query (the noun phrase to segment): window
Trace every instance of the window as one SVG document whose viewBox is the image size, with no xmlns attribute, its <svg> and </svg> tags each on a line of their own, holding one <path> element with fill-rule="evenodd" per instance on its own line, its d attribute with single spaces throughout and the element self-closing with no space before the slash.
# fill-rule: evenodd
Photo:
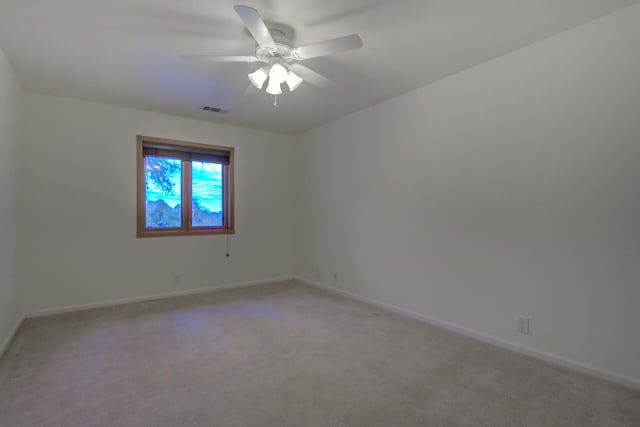
<svg viewBox="0 0 640 427">
<path fill-rule="evenodd" d="M 234 149 L 230 147 L 215 146 L 141 136 L 137 137 L 137 237 L 207 234 L 234 234 L 233 213 L 233 171 Z"/>
</svg>

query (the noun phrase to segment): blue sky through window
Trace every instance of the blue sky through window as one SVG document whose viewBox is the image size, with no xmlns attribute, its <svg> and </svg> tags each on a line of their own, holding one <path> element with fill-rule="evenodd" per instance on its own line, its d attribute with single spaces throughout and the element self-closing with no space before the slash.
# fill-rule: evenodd
<svg viewBox="0 0 640 427">
<path fill-rule="evenodd" d="M 194 161 L 192 164 L 192 193 L 193 201 L 197 202 L 201 208 L 205 209 L 211 212 L 222 212 L 222 165 L 218 164 Z M 147 186 L 146 198 L 147 202 L 162 200 L 173 209 L 181 203 L 180 183 L 181 177 L 180 173 L 173 174 L 170 179 L 173 184 L 173 193 L 167 193 L 162 191 L 150 177 L 150 172 L 148 169 L 146 182 Z"/>
<path fill-rule="evenodd" d="M 211 212 L 222 212 L 223 193 L 222 164 L 192 161 L 192 200 L 202 209 Z"/>
</svg>

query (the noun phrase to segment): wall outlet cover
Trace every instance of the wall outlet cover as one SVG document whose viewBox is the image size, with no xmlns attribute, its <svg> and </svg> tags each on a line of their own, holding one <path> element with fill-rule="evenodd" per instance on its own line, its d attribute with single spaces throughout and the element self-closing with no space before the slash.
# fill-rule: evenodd
<svg viewBox="0 0 640 427">
<path fill-rule="evenodd" d="M 518 332 L 524 334 L 529 334 L 530 332 L 530 317 L 520 316 L 518 318 Z"/>
</svg>

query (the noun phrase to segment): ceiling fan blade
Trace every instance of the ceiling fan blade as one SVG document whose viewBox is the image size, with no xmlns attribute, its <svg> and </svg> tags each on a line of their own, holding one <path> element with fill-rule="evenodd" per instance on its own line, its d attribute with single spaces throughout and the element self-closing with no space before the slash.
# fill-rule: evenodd
<svg viewBox="0 0 640 427">
<path fill-rule="evenodd" d="M 260 46 L 264 48 L 275 48 L 276 45 L 268 29 L 258 12 L 254 9 L 247 6 L 237 5 L 233 7 L 242 20 L 244 24 L 258 44 Z"/>
<path fill-rule="evenodd" d="M 298 47 L 292 50 L 293 56 L 298 59 L 307 59 L 361 48 L 363 45 L 362 39 L 356 34 L 346 36 L 316 43 Z"/>
<path fill-rule="evenodd" d="M 246 62 L 251 63 L 256 62 L 260 62 L 260 59 L 254 56 L 227 56 L 205 55 L 181 55 L 181 58 L 185 60 L 198 60 L 220 62 Z"/>
<path fill-rule="evenodd" d="M 298 75 L 305 81 L 315 86 L 322 87 L 330 87 L 336 84 L 333 81 L 327 78 L 313 70 L 305 66 L 300 64 L 295 63 L 290 65 L 290 69 Z"/>
</svg>

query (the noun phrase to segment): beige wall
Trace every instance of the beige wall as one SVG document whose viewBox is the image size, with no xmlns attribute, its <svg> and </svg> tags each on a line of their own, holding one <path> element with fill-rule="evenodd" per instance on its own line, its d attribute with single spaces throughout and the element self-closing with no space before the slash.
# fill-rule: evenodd
<svg viewBox="0 0 640 427">
<path fill-rule="evenodd" d="M 28 311 L 83 304 L 281 277 L 292 277 L 292 138 L 287 136 L 38 94 L 28 93 L 25 97 L 25 154 L 22 176 L 25 198 L 23 208 L 23 239 L 24 261 L 22 266 Z M 225 235 L 190 236 L 136 239 L 136 134 L 236 147 L 235 181 L 236 234 L 229 237 L 231 257 L 225 258 Z M 176 285 L 173 278 L 181 276 L 181 283 Z"/>
<path fill-rule="evenodd" d="M 18 208 L 19 194 L 18 187 L 19 183 L 18 174 L 19 126 L 20 105 L 22 94 L 21 87 L 3 53 L 0 49 L 0 345 L 1 347 L 22 313 L 20 290 L 18 286 L 17 258 L 18 248 Z"/>
<path fill-rule="evenodd" d="M 530 46 L 301 135 L 296 150 L 296 216 L 295 265 L 298 276 L 423 314 L 479 334 L 571 360 L 640 385 L 640 223 L 640 55 L 640 6 L 635 6 Z M 518 315 L 531 317 L 531 335 L 516 333 Z"/>
</svg>

